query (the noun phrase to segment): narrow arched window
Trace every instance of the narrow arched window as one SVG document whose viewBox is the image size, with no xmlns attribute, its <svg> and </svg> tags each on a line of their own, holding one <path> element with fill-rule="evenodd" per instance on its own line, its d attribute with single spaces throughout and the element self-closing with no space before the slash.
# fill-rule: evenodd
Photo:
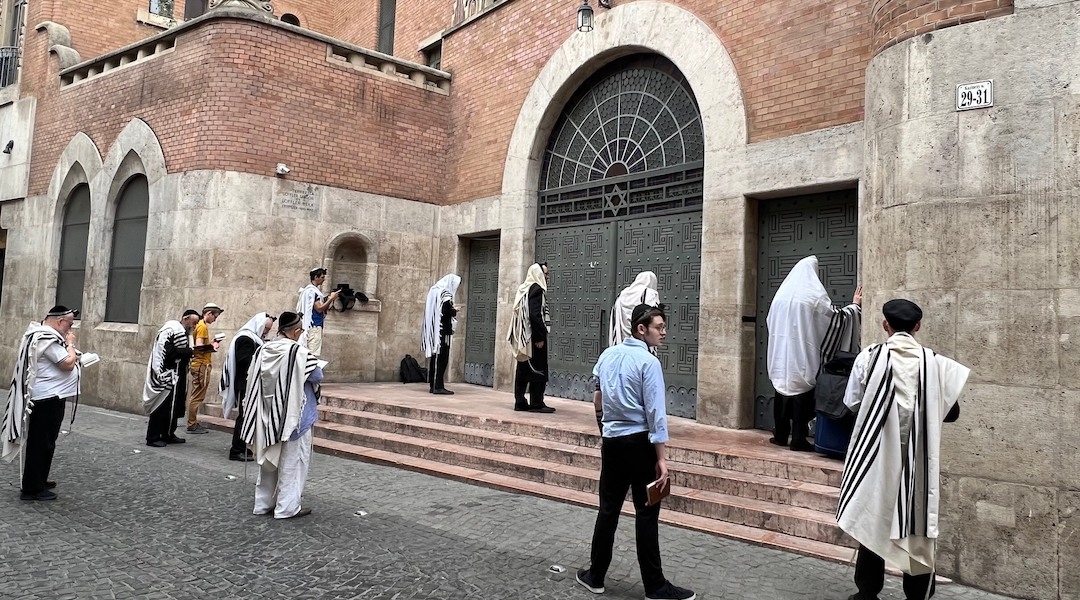
<svg viewBox="0 0 1080 600">
<path fill-rule="evenodd" d="M 90 218 L 90 191 L 88 185 L 80 184 L 73 189 L 69 196 L 63 217 L 56 294 L 56 304 L 76 308 L 81 307 L 85 282 L 87 249 Z"/>
<path fill-rule="evenodd" d="M 299 19 L 296 15 L 289 13 L 281 15 L 280 19 L 282 22 L 299 27 L 301 24 Z"/>
<path fill-rule="evenodd" d="M 137 175 L 125 182 L 116 206 L 105 315 L 105 320 L 112 322 L 137 323 L 139 316 L 149 201 L 147 179 L 141 175 Z"/>
</svg>

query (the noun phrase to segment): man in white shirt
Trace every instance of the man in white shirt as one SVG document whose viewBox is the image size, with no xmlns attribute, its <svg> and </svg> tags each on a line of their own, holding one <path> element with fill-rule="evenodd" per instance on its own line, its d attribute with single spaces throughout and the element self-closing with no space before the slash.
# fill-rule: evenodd
<svg viewBox="0 0 1080 600">
<path fill-rule="evenodd" d="M 324 321 L 327 312 L 340 295 L 340 290 L 334 290 L 324 297 L 320 288 L 326 279 L 327 269 L 320 267 L 316 267 L 309 272 L 310 284 L 299 291 L 299 297 L 296 307 L 296 312 L 300 315 L 303 332 L 299 340 L 300 345 L 316 356 L 321 356 L 322 336 Z"/>
<path fill-rule="evenodd" d="M 13 460 L 25 444 L 25 452 L 20 499 L 26 501 L 49 501 L 58 497 L 52 490 L 57 484 L 48 480 L 56 443 L 62 425 L 67 399 L 79 397 L 79 353 L 75 346 L 76 339 L 71 327 L 79 312 L 57 304 L 50 310 L 42 323 L 31 323 L 22 339 L 3 424 L 4 459 Z"/>
</svg>

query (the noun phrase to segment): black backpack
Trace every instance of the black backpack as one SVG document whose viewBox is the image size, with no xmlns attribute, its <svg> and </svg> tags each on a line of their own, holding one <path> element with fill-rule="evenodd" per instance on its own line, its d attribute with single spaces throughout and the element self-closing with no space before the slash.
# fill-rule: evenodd
<svg viewBox="0 0 1080 600">
<path fill-rule="evenodd" d="M 814 393 L 816 410 L 833 419 L 839 419 L 852 414 L 844 403 L 844 398 L 848 382 L 856 355 L 848 352 L 838 351 L 830 361 L 822 365 L 818 375 Z"/>
<path fill-rule="evenodd" d="M 400 362 L 400 378 L 402 383 L 422 383 L 427 381 L 427 376 L 426 369 L 421 368 L 416 359 L 407 354 Z"/>
</svg>

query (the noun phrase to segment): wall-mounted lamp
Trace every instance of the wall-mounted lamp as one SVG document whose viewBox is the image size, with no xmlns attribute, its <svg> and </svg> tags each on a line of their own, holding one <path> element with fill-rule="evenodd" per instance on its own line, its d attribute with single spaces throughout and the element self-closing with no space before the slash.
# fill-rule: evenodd
<svg viewBox="0 0 1080 600">
<path fill-rule="evenodd" d="M 2 152 L 5 154 L 11 154 L 14 144 L 14 140 L 9 140 L 5 146 Z"/>
<path fill-rule="evenodd" d="M 588 0 L 583 0 L 582 4 L 577 11 L 577 30 L 580 32 L 589 32 L 593 30 L 593 19 L 594 13 L 592 8 L 589 4 Z"/>
</svg>

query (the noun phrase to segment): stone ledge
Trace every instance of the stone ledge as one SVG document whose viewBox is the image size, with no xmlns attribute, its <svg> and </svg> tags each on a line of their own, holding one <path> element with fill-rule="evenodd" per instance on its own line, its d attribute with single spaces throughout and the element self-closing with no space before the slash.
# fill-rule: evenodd
<svg viewBox="0 0 1080 600">
<path fill-rule="evenodd" d="M 93 328 L 96 331 L 103 331 L 119 333 L 138 334 L 139 330 L 139 325 L 135 323 L 102 322 Z"/>
</svg>

